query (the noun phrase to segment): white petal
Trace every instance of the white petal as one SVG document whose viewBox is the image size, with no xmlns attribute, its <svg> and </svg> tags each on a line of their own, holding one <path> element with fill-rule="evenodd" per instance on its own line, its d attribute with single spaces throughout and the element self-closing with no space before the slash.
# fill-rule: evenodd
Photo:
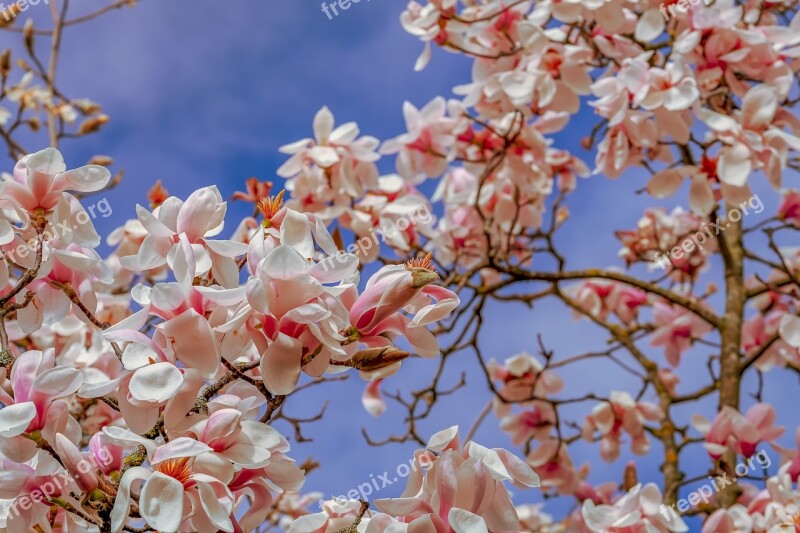
<svg viewBox="0 0 800 533">
<path fill-rule="evenodd" d="M 35 405 L 31 401 L 18 404 L 10 405 L 0 410 L 0 437 L 7 438 L 13 437 L 19 435 L 25 431 L 30 423 L 37 415 Z"/>
<path fill-rule="evenodd" d="M 781 338 L 789 345 L 795 348 L 800 348 L 800 317 L 794 316 L 786 313 L 781 319 L 779 330 Z"/>
<path fill-rule="evenodd" d="M 213 451 L 208 445 L 188 437 L 180 437 L 170 441 L 170 442 L 161 446 L 153 453 L 151 461 L 154 465 L 167 460 L 176 458 L 193 457 L 209 451 Z"/>
<path fill-rule="evenodd" d="M 658 10 L 654 9 L 650 9 L 643 14 L 636 26 L 634 35 L 637 40 L 644 43 L 649 43 L 656 39 L 665 30 L 665 22 L 664 18 Z"/>
<path fill-rule="evenodd" d="M 177 531 L 183 516 L 183 505 L 184 489 L 182 483 L 175 479 L 155 471 L 152 476 L 147 480 L 141 493 L 139 501 L 140 513 L 150 526 L 163 533 L 172 533 Z"/>
<path fill-rule="evenodd" d="M 130 383 L 130 389 L 131 395 L 135 400 L 159 403 L 164 402 L 172 398 L 180 388 L 183 378 L 180 371 L 174 364 L 167 362 L 162 362 L 143 367 L 135 371 Z"/>
<path fill-rule="evenodd" d="M 463 509 L 455 508 L 451 508 L 448 515 L 448 521 L 455 533 L 490 533 L 484 520 L 479 516 Z"/>
</svg>

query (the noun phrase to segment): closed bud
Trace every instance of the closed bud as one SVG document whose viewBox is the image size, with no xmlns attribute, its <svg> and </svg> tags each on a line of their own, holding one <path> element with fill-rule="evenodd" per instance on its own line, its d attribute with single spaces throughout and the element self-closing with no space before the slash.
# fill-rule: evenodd
<svg viewBox="0 0 800 533">
<path fill-rule="evenodd" d="M 113 165 L 114 161 L 111 157 L 103 155 L 94 155 L 90 160 L 88 164 L 93 165 L 97 165 L 107 167 Z"/>
<path fill-rule="evenodd" d="M 57 434 L 56 439 L 56 450 L 60 457 L 65 468 L 76 482 L 80 489 L 84 492 L 90 492 L 97 488 L 99 484 L 98 478 L 94 471 L 94 465 L 83 456 L 78 448 L 72 441 L 62 434 Z"/>
<path fill-rule="evenodd" d="M 624 471 L 623 480 L 623 490 L 628 491 L 638 484 L 638 479 L 636 466 L 634 462 L 630 461 L 626 466 Z"/>
<path fill-rule="evenodd" d="M 29 18 L 25 23 L 23 29 L 23 33 L 24 43 L 29 53 L 34 54 L 34 32 L 33 19 Z"/>
<path fill-rule="evenodd" d="M 9 73 L 11 69 L 11 49 L 5 49 L 0 56 L 0 75 L 6 77 Z"/>
<path fill-rule="evenodd" d="M 89 118 L 81 124 L 78 130 L 78 134 L 84 135 L 98 131 L 104 125 L 109 121 L 108 115 L 102 114 Z"/>
<path fill-rule="evenodd" d="M 350 360 L 344 364 L 358 370 L 367 372 L 376 371 L 388 367 L 407 358 L 411 354 L 400 350 L 393 346 L 385 347 L 369 348 L 355 353 Z"/>
</svg>

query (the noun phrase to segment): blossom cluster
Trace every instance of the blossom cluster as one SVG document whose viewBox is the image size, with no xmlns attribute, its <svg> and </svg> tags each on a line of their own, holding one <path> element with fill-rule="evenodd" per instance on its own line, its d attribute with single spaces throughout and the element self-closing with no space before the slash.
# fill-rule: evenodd
<svg viewBox="0 0 800 533">
<path fill-rule="evenodd" d="M 60 152 L 50 148 L 21 159 L 3 186 L 2 250 L 10 250 L 32 239 L 38 246 L 25 262 L 2 265 L 2 374 L 0 425 L 4 509 L 18 509 L 5 515 L 3 527 L 17 532 L 47 523 L 75 531 L 95 531 L 99 525 L 117 533 L 140 519 L 158 531 L 251 531 L 263 522 L 276 493 L 299 490 L 305 473 L 289 456 L 290 442 L 267 422 L 277 406 L 296 389 L 303 375 L 314 378 L 355 368 L 367 382 L 391 376 L 410 354 L 394 345 L 404 341 L 418 356 L 438 356 L 438 341 L 426 327 L 443 319 L 460 303 L 456 294 L 435 284 L 440 279 L 428 258 L 380 268 L 360 288 L 358 258 L 350 254 L 343 258 L 320 217 L 282 205 L 281 196 L 258 199 L 262 220 L 227 240 L 216 237 L 223 231 L 227 206 L 216 186 L 201 188 L 182 201 L 158 187 L 151 191 L 152 208 L 137 206 L 137 216 L 111 235 L 116 250 L 105 260 L 95 251 L 101 240 L 73 192 L 90 193 L 105 187 L 111 176 L 106 168 L 95 164 L 68 171 Z M 114 460 L 87 471 L 78 466 L 99 449 L 110 450 Z M 37 499 L 30 496 L 66 473 L 71 479 Z M 75 230 L 61 234 L 52 230 L 63 222 Z M 333 269 L 319 262 L 338 253 Z M 88 506 L 89 514 L 68 512 Z M 247 501 L 245 514 L 235 513 Z"/>
</svg>

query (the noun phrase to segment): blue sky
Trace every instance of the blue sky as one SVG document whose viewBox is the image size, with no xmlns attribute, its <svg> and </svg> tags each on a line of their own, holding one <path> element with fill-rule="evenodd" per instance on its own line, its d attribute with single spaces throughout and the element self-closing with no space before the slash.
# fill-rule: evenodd
<svg viewBox="0 0 800 533">
<path fill-rule="evenodd" d="M 76 167 L 95 154 L 112 155 L 127 175 L 120 186 L 106 195 L 115 213 L 95 223 L 104 234 L 134 215 L 134 202 L 146 204 L 145 191 L 159 178 L 173 195 L 184 197 L 199 187 L 216 183 L 227 198 L 250 175 L 280 183 L 274 172 L 285 159 L 277 150 L 278 146 L 310 135 L 312 118 L 321 105 L 329 105 L 339 123 L 356 120 L 363 132 L 385 140 L 404 131 L 401 108 L 406 99 L 420 107 L 436 95 L 451 96 L 452 86 L 469 81 L 470 61 L 438 52 L 425 72 L 414 73 L 412 66 L 423 45 L 405 33 L 398 22 L 403 3 L 396 0 L 363 0 L 330 21 L 315 0 L 240 0 L 233 2 L 143 0 L 136 8 L 116 11 L 94 22 L 69 29 L 64 38 L 60 75 L 63 92 L 76 97 L 88 97 L 102 104 L 112 120 L 102 133 L 63 145 L 64 157 Z M 367 447 L 359 433 L 363 425 L 377 439 L 388 435 L 403 415 L 394 404 L 380 421 L 372 419 L 360 406 L 363 383 L 353 375 L 349 381 L 313 389 L 288 408 L 296 416 L 312 414 L 324 401 L 330 401 L 328 418 L 307 429 L 316 442 L 296 446 L 293 455 L 300 461 L 311 455 L 324 466 L 309 477 L 306 488 L 339 495 L 407 461 L 414 446 Z M 632 172 L 615 181 L 598 175 L 582 182 L 568 204 L 573 215 L 558 240 L 574 267 L 618 265 L 613 229 L 634 227 L 644 207 L 654 202 L 633 193 L 645 184 L 645 176 Z M 602 347 L 604 337 L 557 305 L 543 305 L 531 311 L 517 305 L 490 306 L 483 346 L 486 356 L 502 359 L 524 350 L 535 352 L 537 332 L 543 334 L 546 345 L 562 357 Z M 472 353 L 456 356 L 448 373 L 453 384 L 464 370 L 471 385 L 442 405 L 422 427 L 427 434 L 458 423 L 465 434 L 489 395 Z M 597 363 L 563 375 L 569 391 L 606 393 L 613 388 L 638 389 L 612 365 Z M 596 448 L 580 445 L 574 449 L 575 464 L 592 463 L 592 481 L 620 480 L 625 459 L 609 466 L 599 461 Z M 589 115 L 576 118 L 566 131 L 556 136 L 557 146 L 570 149 L 592 165 L 593 157 L 578 146 L 595 122 Z M 407 390 L 436 369 L 434 360 L 409 362 L 385 388 Z M 702 382 L 709 350 L 698 348 L 685 357 L 683 392 Z M 766 397 L 779 406 L 792 394 L 797 398 L 795 377 L 776 377 Z M 490 446 L 510 445 L 491 415 L 478 433 L 478 441 Z M 644 481 L 661 479 L 655 457 L 635 458 Z M 708 464 L 699 446 L 689 455 L 688 477 L 704 472 Z M 230 205 L 228 232 L 250 210 L 246 205 Z M 776 193 L 759 186 L 757 190 L 770 212 L 776 204 Z M 592 405 L 583 404 L 567 414 L 579 423 Z M 538 490 L 517 493 L 518 501 L 539 501 Z M 379 492 L 380 497 L 397 495 L 402 490 L 400 482 Z M 783 413 L 783 423 L 795 427 L 799 415 Z M 35 19 L 46 14 L 41 6 L 30 10 Z M 392 172 L 392 160 L 382 161 L 382 172 Z M 547 504 L 557 515 L 565 503 Z M 10 34 L 2 33 L 0 46 L 6 47 Z M 704 413 L 713 419 L 713 404 Z"/>
</svg>

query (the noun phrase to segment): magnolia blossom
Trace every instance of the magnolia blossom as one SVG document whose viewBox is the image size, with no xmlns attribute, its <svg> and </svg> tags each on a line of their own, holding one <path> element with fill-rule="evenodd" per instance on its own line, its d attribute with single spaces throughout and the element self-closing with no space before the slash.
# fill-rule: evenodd
<svg viewBox="0 0 800 533">
<path fill-rule="evenodd" d="M 665 357 L 672 366 L 678 366 L 683 352 L 690 348 L 695 341 L 702 338 L 711 330 L 711 326 L 698 316 L 681 307 L 671 306 L 662 302 L 658 302 L 654 304 L 653 312 L 657 328 L 651 340 L 651 346 L 665 346 Z"/>
<path fill-rule="evenodd" d="M 181 236 L 185 236 L 192 248 L 195 258 L 195 267 L 194 276 L 203 276 L 210 272 L 219 283 L 228 289 L 238 285 L 238 270 L 234 258 L 245 253 L 246 247 L 239 242 L 209 239 L 220 233 L 224 227 L 224 217 L 228 206 L 215 185 L 194 191 L 185 202 L 175 197 L 170 197 L 155 209 L 152 213 L 141 206 L 137 205 L 138 219 L 147 232 L 136 254 L 120 258 L 121 264 L 129 270 L 138 271 L 149 270 L 167 264 L 174 269 L 173 257 Z"/>
<path fill-rule="evenodd" d="M 445 533 L 451 529 L 459 533 L 467 533 L 471 531 L 483 531 L 496 532 L 521 530 L 519 519 L 502 481 L 509 481 L 521 488 L 539 486 L 539 478 L 526 463 L 503 449 L 487 449 L 471 441 L 460 447 L 458 437 L 458 428 L 454 426 L 432 436 L 425 449 L 415 453 L 414 465 L 405 490 L 400 498 L 375 500 L 375 505 L 381 511 L 414 528 Z M 391 529 L 375 529 L 375 531 L 391 531 Z M 423 475 L 422 465 L 428 465 Z"/>
<path fill-rule="evenodd" d="M 605 461 L 612 462 L 619 457 L 621 439 L 623 431 L 629 434 L 631 438 L 631 450 L 638 455 L 642 455 L 648 452 L 650 448 L 650 441 L 644 428 L 645 421 L 660 421 L 665 415 L 658 406 L 647 402 L 637 402 L 626 392 L 613 391 L 610 396 L 609 401 L 598 404 L 587 417 L 583 427 L 582 433 L 585 440 L 591 441 L 595 431 L 601 432 L 601 455 Z"/>
<path fill-rule="evenodd" d="M 585 500 L 581 510 L 584 521 L 590 531 L 598 533 L 648 532 L 686 532 L 690 530 L 678 514 L 662 513 L 663 505 L 663 497 L 660 489 L 654 483 L 649 483 L 643 486 L 638 484 L 632 488 L 624 495 L 611 505 L 595 505 L 592 500 Z"/>
<path fill-rule="evenodd" d="M 779 98 L 775 89 L 767 84 L 751 87 L 743 97 L 741 115 L 734 118 L 702 108 L 697 114 L 724 144 L 720 152 L 718 174 L 722 182 L 733 187 L 741 187 L 745 185 L 752 170 L 762 168 L 773 186 L 777 188 L 781 186 L 782 170 L 789 149 L 800 150 L 800 138 L 783 130 L 778 113 Z"/>
<path fill-rule="evenodd" d="M 759 403 L 754 405 L 743 415 L 734 409 L 724 406 L 711 424 L 706 418 L 698 414 L 693 416 L 692 420 L 693 424 L 706 438 L 705 447 L 711 457 L 717 459 L 730 450 L 749 458 L 755 453 L 760 442 L 765 441 L 769 442 L 773 441 L 783 434 L 785 428 L 775 426 L 776 413 L 771 405 Z"/>
<path fill-rule="evenodd" d="M 454 292 L 433 284 L 440 278 L 431 264 L 430 255 L 421 260 L 413 260 L 403 266 L 384 266 L 369 279 L 362 294 L 350 305 L 349 320 L 359 341 L 369 346 L 383 346 L 394 337 L 400 335 L 405 336 L 420 356 L 431 357 L 439 354 L 438 344 L 433 336 L 424 326 L 442 320 L 461 302 Z M 406 311 L 414 315 L 410 319 L 399 311 Z M 344 297 L 350 298 L 352 291 Z"/>
<path fill-rule="evenodd" d="M 80 437 L 80 427 L 70 414 L 68 404 L 61 399 L 74 393 L 81 387 L 83 379 L 78 369 L 56 366 L 54 350 L 48 349 L 43 352 L 32 350 L 19 355 L 12 369 L 10 378 L 13 397 L 0 388 L 0 400 L 5 406 L 0 412 L 0 452 L 6 457 L 21 463 L 30 460 L 36 453 L 36 443 L 21 435 L 39 430 L 48 442 L 54 442 L 56 432 L 67 433 L 71 439 L 76 440 Z"/>
<path fill-rule="evenodd" d="M 73 191 L 84 193 L 99 191 L 110 181 L 110 172 L 104 167 L 97 165 L 89 165 L 68 171 L 61 153 L 52 147 L 22 158 L 15 166 L 12 179 L 2 183 L 2 206 L 15 208 L 20 216 L 43 229 L 41 225 L 45 221 L 59 224 L 64 223 L 71 229 L 67 237 L 70 241 L 87 246 L 96 246 L 100 241 L 89 216 L 74 197 L 66 191 Z"/>
</svg>

